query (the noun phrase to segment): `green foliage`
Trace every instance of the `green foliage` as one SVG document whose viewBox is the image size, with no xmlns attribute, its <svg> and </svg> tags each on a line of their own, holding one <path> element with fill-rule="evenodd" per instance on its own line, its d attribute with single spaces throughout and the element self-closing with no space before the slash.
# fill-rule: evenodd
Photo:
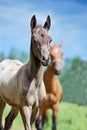
<svg viewBox="0 0 87 130">
<path fill-rule="evenodd" d="M 16 48 L 12 48 L 9 54 L 8 58 L 11 59 L 15 59 L 19 56 L 19 52 Z"/>
<path fill-rule="evenodd" d="M 5 57 L 4 53 L 0 53 L 0 63 Z"/>
<path fill-rule="evenodd" d="M 60 78 L 61 84 L 62 82 L 63 92 L 63 101 L 73 102 L 74 103 L 83 104 L 83 105 L 87 104 L 87 63 L 81 60 L 81 59 L 77 57 L 71 60 L 65 61 L 65 65 L 61 75 Z"/>
<path fill-rule="evenodd" d="M 27 61 L 28 61 L 28 57 L 26 53 L 25 52 L 21 52 L 19 59 L 21 61 L 24 63 Z"/>
<path fill-rule="evenodd" d="M 25 62 L 28 60 L 28 57 L 26 53 L 25 52 L 21 52 L 17 49 L 16 48 L 12 48 L 8 57 L 10 59 L 17 59 L 24 63 Z"/>
<path fill-rule="evenodd" d="M 72 60 L 71 69 L 74 70 L 78 68 L 79 65 L 81 67 L 83 65 L 83 61 L 78 57 L 77 57 Z"/>
<path fill-rule="evenodd" d="M 28 61 L 28 55 L 24 52 L 19 51 L 17 48 L 11 48 L 10 52 L 8 56 L 5 56 L 4 53 L 0 53 L 0 61 L 4 60 L 5 59 L 14 59 L 19 60 L 24 63 L 27 61 Z"/>
</svg>

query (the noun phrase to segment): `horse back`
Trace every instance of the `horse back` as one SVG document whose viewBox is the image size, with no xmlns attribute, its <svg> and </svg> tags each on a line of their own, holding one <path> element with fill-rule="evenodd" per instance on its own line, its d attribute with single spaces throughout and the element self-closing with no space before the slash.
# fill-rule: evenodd
<svg viewBox="0 0 87 130">
<path fill-rule="evenodd" d="M 16 60 L 5 59 L 7 60 L 3 60 L 0 64 L 0 96 L 5 100 L 7 100 L 5 101 L 9 103 L 7 104 L 11 104 L 11 102 L 15 102 L 13 103 L 17 104 L 18 98 L 17 100 L 18 96 L 17 93 L 18 95 L 17 80 L 17 74 L 20 68 L 23 64 L 20 62 Z"/>
</svg>

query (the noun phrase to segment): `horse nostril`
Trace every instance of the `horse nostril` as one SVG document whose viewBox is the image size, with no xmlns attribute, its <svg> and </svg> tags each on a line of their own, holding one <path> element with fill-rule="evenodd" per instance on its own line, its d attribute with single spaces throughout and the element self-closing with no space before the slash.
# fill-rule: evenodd
<svg viewBox="0 0 87 130">
<path fill-rule="evenodd" d="M 43 55 L 42 60 L 45 61 L 45 57 Z"/>
<path fill-rule="evenodd" d="M 41 59 L 42 63 L 45 63 L 45 59 L 43 55 Z"/>
<path fill-rule="evenodd" d="M 43 56 L 41 59 L 43 65 L 46 66 L 49 64 L 49 60 L 48 57 Z"/>
<path fill-rule="evenodd" d="M 49 59 L 47 57 L 43 56 L 42 59 L 43 61 L 47 61 Z"/>
<path fill-rule="evenodd" d="M 61 69 L 57 68 L 54 68 L 54 72 L 57 76 L 58 75 L 61 73 Z"/>
</svg>

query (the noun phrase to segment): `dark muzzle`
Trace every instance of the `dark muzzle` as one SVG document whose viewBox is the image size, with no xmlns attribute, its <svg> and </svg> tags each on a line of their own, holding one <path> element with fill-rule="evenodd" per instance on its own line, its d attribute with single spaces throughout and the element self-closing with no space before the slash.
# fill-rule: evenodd
<svg viewBox="0 0 87 130">
<path fill-rule="evenodd" d="M 59 68 L 54 68 L 54 72 L 56 75 L 60 75 L 61 71 L 61 69 Z"/>
<path fill-rule="evenodd" d="M 50 56 L 48 57 L 42 56 L 41 60 L 42 64 L 42 65 L 47 66 L 50 64 L 51 60 Z"/>
</svg>

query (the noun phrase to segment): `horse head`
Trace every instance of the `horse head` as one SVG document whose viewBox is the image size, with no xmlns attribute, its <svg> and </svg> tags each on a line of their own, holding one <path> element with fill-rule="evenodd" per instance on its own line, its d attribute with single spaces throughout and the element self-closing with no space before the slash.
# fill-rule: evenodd
<svg viewBox="0 0 87 130">
<path fill-rule="evenodd" d="M 58 75 L 61 73 L 62 65 L 62 54 L 63 56 L 62 48 L 62 44 L 60 43 L 59 45 L 55 45 L 51 46 L 51 49 L 50 47 L 51 53 L 50 51 L 51 55 L 51 62 L 53 66 L 54 70 L 54 72 L 57 76 Z"/>
<path fill-rule="evenodd" d="M 39 26 L 36 25 L 37 23 L 35 15 L 31 18 L 30 26 L 31 26 L 32 37 L 31 35 L 32 49 L 35 57 L 38 58 L 43 65 L 48 65 L 50 61 L 50 46 L 51 38 L 48 34 L 48 30 L 50 29 L 51 22 L 49 14 L 47 18 L 47 19 L 44 25 L 44 26 L 39 25 Z"/>
</svg>

